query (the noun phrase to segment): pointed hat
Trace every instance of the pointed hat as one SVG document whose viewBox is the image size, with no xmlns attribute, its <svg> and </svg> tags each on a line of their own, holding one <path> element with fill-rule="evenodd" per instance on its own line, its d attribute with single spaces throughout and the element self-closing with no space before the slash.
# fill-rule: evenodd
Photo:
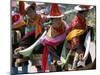
<svg viewBox="0 0 100 75">
<path fill-rule="evenodd" d="M 57 4 L 56 3 L 52 3 L 54 4 L 51 4 L 50 13 L 47 17 L 48 18 L 59 18 L 63 16 L 63 15 L 60 10 Z"/>
</svg>

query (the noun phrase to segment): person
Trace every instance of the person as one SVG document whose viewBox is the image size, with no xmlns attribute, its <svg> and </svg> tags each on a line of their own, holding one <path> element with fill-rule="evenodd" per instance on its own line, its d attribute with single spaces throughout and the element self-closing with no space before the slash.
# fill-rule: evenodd
<svg viewBox="0 0 100 75">
<path fill-rule="evenodd" d="M 24 26 L 25 25 L 25 21 L 24 21 L 22 16 L 18 13 L 14 13 L 16 12 L 12 13 L 12 18 L 11 16 L 12 20 L 12 63 L 11 70 L 11 74 L 14 75 L 18 73 L 18 66 L 15 65 L 17 59 L 18 61 L 19 57 L 22 57 L 19 55 L 15 55 L 14 51 L 19 45 L 19 43 L 22 37 L 22 32 L 21 34 L 20 28 Z"/>
<path fill-rule="evenodd" d="M 87 13 L 89 9 L 92 9 L 92 6 L 86 5 L 79 5 L 75 7 L 76 13 L 76 14 L 72 20 L 69 25 L 70 26 L 68 30 L 69 31 L 66 37 L 66 39 L 70 42 L 71 46 L 71 49 L 69 50 L 76 50 L 77 54 L 76 52 L 76 57 L 74 58 L 74 62 L 75 62 L 77 61 L 77 58 L 79 58 L 81 62 L 82 57 L 83 57 L 85 52 L 85 48 L 84 44 L 86 31 L 88 27 L 86 23 L 86 19 Z M 76 68 L 75 63 L 74 64 L 73 62 L 73 69 L 75 69 Z M 80 46 L 81 48 L 77 50 L 77 48 L 75 48 Z"/>
<path fill-rule="evenodd" d="M 21 40 L 20 39 L 19 47 L 15 50 L 17 51 L 22 49 L 23 47 L 25 49 L 32 45 L 35 41 L 39 38 L 43 31 L 42 23 L 45 21 L 45 17 L 41 17 L 41 15 L 36 13 L 36 3 L 34 2 L 32 2 L 32 4 L 26 8 L 25 15 L 24 13 L 25 19 L 25 26 L 26 24 L 25 29 L 25 34 Z M 34 49 L 29 57 L 30 60 L 32 64 L 33 67 L 34 65 L 37 69 L 37 72 L 41 72 L 41 64 L 42 50 L 42 45 L 40 44 L 41 45 L 37 45 Z"/>
<path fill-rule="evenodd" d="M 51 4 L 50 15 L 47 16 L 47 18 L 51 19 L 52 22 L 50 26 L 49 24 L 49 27 L 47 31 L 46 35 L 41 41 L 41 43 L 44 47 L 42 58 L 42 72 L 46 72 L 47 68 L 48 67 L 49 67 L 49 71 L 61 71 L 61 67 L 59 66 L 54 66 L 54 65 L 53 61 L 57 61 L 54 63 L 58 63 L 56 65 L 60 63 L 60 59 L 63 43 L 66 36 L 66 33 L 68 26 L 64 20 L 62 19 L 63 15 L 60 10 L 58 6 L 58 4 L 54 3 Z M 50 70 L 50 67 L 54 67 L 52 68 Z"/>
</svg>

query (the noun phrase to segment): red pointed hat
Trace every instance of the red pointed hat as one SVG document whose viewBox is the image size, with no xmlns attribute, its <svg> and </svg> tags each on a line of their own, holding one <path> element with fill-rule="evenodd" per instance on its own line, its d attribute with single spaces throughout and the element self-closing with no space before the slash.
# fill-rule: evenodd
<svg viewBox="0 0 100 75">
<path fill-rule="evenodd" d="M 60 10 L 57 4 L 56 3 L 52 3 L 54 4 L 51 4 L 50 15 L 47 16 L 47 18 L 59 18 L 63 16 L 63 15 Z"/>
<path fill-rule="evenodd" d="M 78 11 L 82 11 L 89 10 L 93 8 L 93 6 L 89 5 L 79 5 L 74 8 L 74 9 Z"/>
</svg>

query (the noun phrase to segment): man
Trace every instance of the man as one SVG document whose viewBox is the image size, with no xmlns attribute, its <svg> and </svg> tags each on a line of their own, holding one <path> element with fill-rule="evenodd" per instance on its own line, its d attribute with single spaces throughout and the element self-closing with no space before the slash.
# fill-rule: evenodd
<svg viewBox="0 0 100 75">
<path fill-rule="evenodd" d="M 25 21 L 24 21 L 22 16 L 18 13 L 12 13 L 12 64 L 11 73 L 12 75 L 18 73 L 18 66 L 15 65 L 17 59 L 18 61 L 19 57 L 23 57 L 20 55 L 16 55 L 14 52 L 14 51 L 19 45 L 19 43 L 23 35 L 22 36 L 23 32 L 22 34 L 21 29 L 24 25 L 25 27 Z"/>
<path fill-rule="evenodd" d="M 66 32 L 68 27 L 66 26 L 68 26 L 62 19 L 63 15 L 60 10 L 57 4 L 56 3 L 52 3 L 54 4 L 51 4 L 50 15 L 47 16 L 47 18 L 51 19 L 52 22 L 48 30 L 46 36 L 41 40 L 41 44 L 42 43 L 44 47 L 42 59 L 42 72 L 46 72 L 46 65 L 48 65 L 50 71 L 61 71 L 61 66 L 58 66 L 59 63 L 60 65 L 60 58 L 63 44 L 64 38 L 65 40 Z M 55 69 L 53 61 L 56 61 L 57 65 L 56 63 L 56 69 Z M 50 67 L 54 67 L 52 68 L 50 70 Z M 48 64 L 47 62 L 48 60 Z"/>
<path fill-rule="evenodd" d="M 42 28 L 43 30 L 42 26 L 43 20 L 46 18 L 42 18 L 41 15 L 36 13 L 36 3 L 35 2 L 31 2 L 33 3 L 28 7 L 26 8 L 25 15 L 25 19 L 26 25 L 25 30 L 25 34 L 22 39 L 21 39 L 19 44 L 19 48 L 18 48 L 14 51 L 21 50 L 23 47 L 24 49 L 27 48 L 33 44 L 38 38 L 41 34 L 42 32 Z M 33 65 L 37 68 L 37 72 L 41 72 L 41 63 L 42 49 L 42 45 L 39 45 L 35 47 L 30 57 L 31 63 L 32 61 L 32 67 Z"/>
<path fill-rule="evenodd" d="M 75 7 L 76 13 L 76 14 L 72 20 L 69 26 L 71 26 L 69 28 L 69 32 L 66 37 L 66 39 L 70 42 L 71 46 L 71 49 L 69 50 L 74 50 L 78 53 L 76 53 L 76 57 L 74 58 L 73 69 L 77 67 L 75 65 L 77 64 L 75 63 L 79 57 L 80 61 L 83 61 L 81 59 L 83 58 L 85 50 L 84 44 L 86 31 L 88 27 L 86 24 L 86 19 L 85 19 L 87 15 L 88 10 L 92 8 L 92 6 L 86 5 L 80 5 Z M 83 64 L 82 66 L 84 66 Z"/>
</svg>

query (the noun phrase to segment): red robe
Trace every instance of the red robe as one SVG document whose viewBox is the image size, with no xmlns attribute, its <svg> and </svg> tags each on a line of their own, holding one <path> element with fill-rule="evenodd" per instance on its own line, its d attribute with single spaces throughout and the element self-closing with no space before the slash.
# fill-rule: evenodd
<svg viewBox="0 0 100 75">
<path fill-rule="evenodd" d="M 71 45 L 72 49 L 75 45 L 79 45 L 80 43 L 79 36 L 83 34 L 85 29 L 86 29 L 86 21 L 84 17 L 77 15 L 72 19 L 72 22 L 71 20 L 69 27 L 70 25 L 69 30 L 69 32 L 66 38 L 67 40 L 71 41 Z"/>
</svg>

